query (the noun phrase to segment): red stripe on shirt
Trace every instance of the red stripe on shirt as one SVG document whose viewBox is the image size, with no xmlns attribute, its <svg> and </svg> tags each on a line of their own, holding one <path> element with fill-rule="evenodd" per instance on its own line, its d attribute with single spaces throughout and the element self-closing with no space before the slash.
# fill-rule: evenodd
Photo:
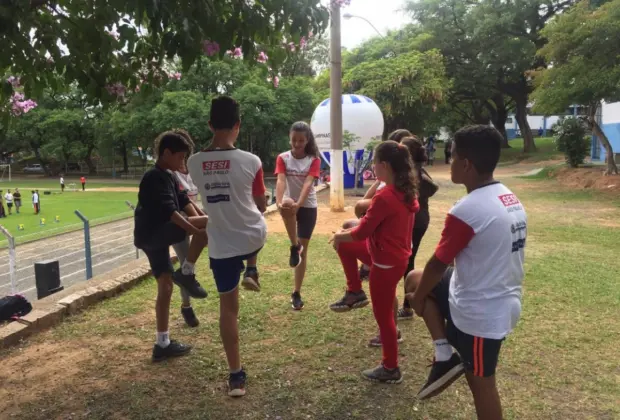
<svg viewBox="0 0 620 420">
<path fill-rule="evenodd" d="M 448 213 L 441 239 L 435 251 L 435 257 L 445 264 L 451 264 L 459 253 L 468 246 L 469 243 L 475 235 L 473 228 L 460 219 Z"/>
<path fill-rule="evenodd" d="M 257 172 L 253 181 L 252 186 L 252 195 L 255 196 L 260 196 L 265 194 L 266 190 L 266 188 L 264 182 L 263 170 L 262 165 Z"/>
</svg>

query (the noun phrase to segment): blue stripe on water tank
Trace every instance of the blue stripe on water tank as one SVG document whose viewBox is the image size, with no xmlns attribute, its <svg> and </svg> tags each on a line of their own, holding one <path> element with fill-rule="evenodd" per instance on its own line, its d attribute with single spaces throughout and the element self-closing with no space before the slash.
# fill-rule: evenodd
<svg viewBox="0 0 620 420">
<path fill-rule="evenodd" d="M 352 102 L 353 103 L 361 103 L 361 101 L 358 96 L 354 95 L 350 95 Z"/>
<path fill-rule="evenodd" d="M 321 107 L 326 106 L 329 104 L 330 100 L 331 99 L 327 99 L 323 101 L 320 105 Z"/>
<path fill-rule="evenodd" d="M 365 102 L 372 103 L 374 102 L 369 98 L 365 96 L 362 97 L 367 101 Z"/>
</svg>

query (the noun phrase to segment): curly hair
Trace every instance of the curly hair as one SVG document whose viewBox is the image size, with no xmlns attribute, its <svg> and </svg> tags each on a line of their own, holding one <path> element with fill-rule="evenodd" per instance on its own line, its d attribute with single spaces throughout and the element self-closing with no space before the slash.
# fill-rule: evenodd
<svg viewBox="0 0 620 420">
<path fill-rule="evenodd" d="M 404 199 L 406 203 L 411 203 L 417 197 L 418 189 L 418 185 L 417 178 L 415 174 L 414 165 L 407 147 L 392 140 L 388 140 L 379 144 L 375 150 L 375 162 L 385 162 L 389 164 L 393 172 L 394 178 L 394 185 L 396 189 L 404 194 Z"/>
<path fill-rule="evenodd" d="M 186 151 L 188 156 L 193 153 L 195 145 L 191 137 L 187 131 L 183 129 L 173 129 L 161 133 L 155 139 L 153 147 L 153 152 L 156 159 L 163 153 L 162 146 L 165 148 L 170 148 L 169 145 L 173 143 L 173 151 Z"/>
</svg>

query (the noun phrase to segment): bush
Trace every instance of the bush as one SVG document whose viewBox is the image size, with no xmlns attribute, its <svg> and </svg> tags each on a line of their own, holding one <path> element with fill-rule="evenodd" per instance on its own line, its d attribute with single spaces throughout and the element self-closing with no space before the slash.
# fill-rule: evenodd
<svg viewBox="0 0 620 420">
<path fill-rule="evenodd" d="M 573 117 L 563 118 L 554 125 L 553 129 L 555 132 L 554 139 L 558 151 L 562 152 L 565 156 L 566 162 L 572 167 L 578 167 L 590 153 L 590 142 L 587 136 L 588 131 L 584 122 L 580 119 Z"/>
</svg>

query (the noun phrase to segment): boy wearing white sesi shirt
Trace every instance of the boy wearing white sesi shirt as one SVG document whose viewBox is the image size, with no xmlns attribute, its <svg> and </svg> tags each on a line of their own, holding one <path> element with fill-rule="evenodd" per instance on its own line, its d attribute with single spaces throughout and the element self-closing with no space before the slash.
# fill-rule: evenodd
<svg viewBox="0 0 620 420">
<path fill-rule="evenodd" d="M 221 96 L 212 100 L 209 125 L 214 134 L 212 144 L 206 149 L 193 155 L 188 161 L 189 173 L 199 189 L 205 211 L 209 215 L 210 221 L 208 227 L 210 267 L 212 271 L 220 297 L 220 331 L 230 370 L 228 396 L 239 397 L 245 395 L 246 380 L 247 376 L 240 362 L 238 323 L 239 302 L 238 295 L 238 285 L 245 261 L 257 255 L 266 242 L 267 227 L 263 214 L 266 209 L 266 202 L 262 163 L 258 157 L 248 152 L 237 149 L 235 144 L 240 128 L 239 104 L 230 97 Z"/>
<path fill-rule="evenodd" d="M 435 359 L 427 381 L 418 394 L 419 399 L 425 399 L 440 393 L 464 372 L 473 395 L 478 419 L 502 419 L 502 409 L 495 378 L 495 372 L 502 342 L 517 324 L 521 310 L 524 252 L 527 230 L 527 216 L 519 199 L 505 186 L 494 180 L 493 173 L 500 156 L 501 135 L 494 127 L 479 125 L 461 129 L 455 134 L 452 149 L 451 177 L 454 183 L 466 185 L 468 194 L 453 206 L 448 214 L 440 242 L 423 272 L 415 271 L 407 275 L 407 297 L 416 313 L 423 317 L 434 343 Z"/>
</svg>

